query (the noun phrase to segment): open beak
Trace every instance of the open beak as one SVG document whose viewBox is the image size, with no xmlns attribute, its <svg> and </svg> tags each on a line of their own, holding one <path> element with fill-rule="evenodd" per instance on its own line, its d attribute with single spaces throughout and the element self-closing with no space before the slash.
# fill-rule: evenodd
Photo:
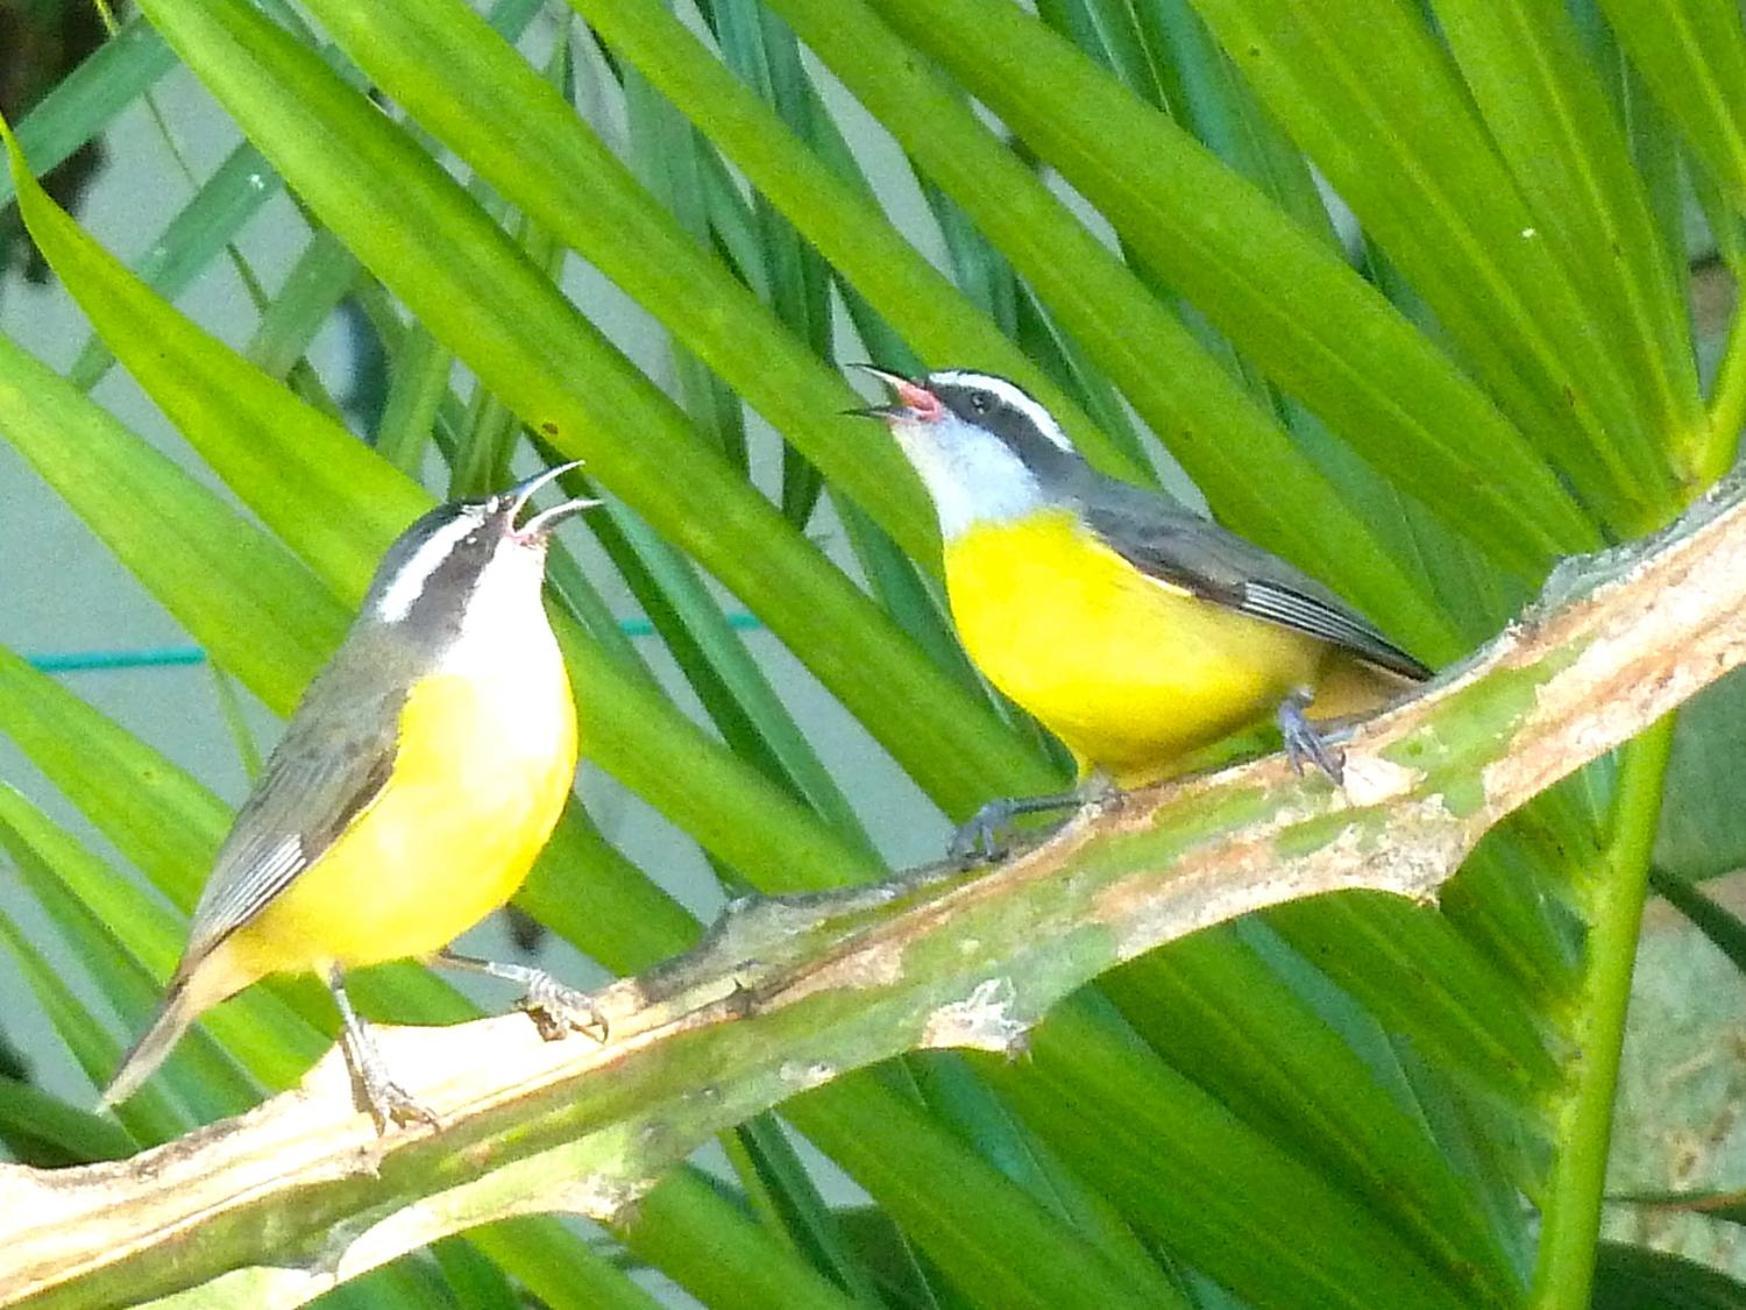
<svg viewBox="0 0 1746 1310">
<path fill-rule="evenodd" d="M 536 514 L 515 531 L 515 536 L 523 542 L 530 543 L 544 539 L 557 524 L 577 513 L 601 504 L 598 499 L 576 498 L 551 507 Z M 576 460 L 546 469 L 501 493 L 497 500 L 507 504 L 506 521 L 511 525 L 539 489 L 580 466 L 582 461 Z"/>
<path fill-rule="evenodd" d="M 892 390 L 894 400 L 886 404 L 845 410 L 844 415 L 877 418 L 888 422 L 901 420 L 931 422 L 942 416 L 944 408 L 939 398 L 923 386 L 900 375 L 869 364 L 860 363 L 847 366 L 870 373 Z"/>
</svg>

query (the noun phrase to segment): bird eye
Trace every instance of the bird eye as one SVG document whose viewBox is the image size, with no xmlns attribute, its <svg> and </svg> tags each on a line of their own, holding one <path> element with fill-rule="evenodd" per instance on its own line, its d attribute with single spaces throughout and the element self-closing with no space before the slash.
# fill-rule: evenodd
<svg viewBox="0 0 1746 1310">
<path fill-rule="evenodd" d="M 973 393 L 968 401 L 971 409 L 976 415 L 985 415 L 991 410 L 991 399 L 984 393 Z"/>
</svg>

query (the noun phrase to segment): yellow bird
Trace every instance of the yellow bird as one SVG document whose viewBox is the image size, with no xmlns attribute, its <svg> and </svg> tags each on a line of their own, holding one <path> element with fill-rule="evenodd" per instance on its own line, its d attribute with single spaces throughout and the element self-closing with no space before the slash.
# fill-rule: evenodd
<svg viewBox="0 0 1746 1310">
<path fill-rule="evenodd" d="M 378 568 L 359 614 L 327 667 L 310 685 L 222 845 L 193 917 L 190 937 L 159 1014 L 126 1056 L 101 1101 L 106 1106 L 126 1098 L 152 1073 L 197 1016 L 269 973 L 313 971 L 325 978 L 343 1018 L 343 1047 L 363 1099 L 380 1127 L 432 1116 L 391 1079 L 344 989 L 342 971 L 409 956 L 518 981 L 527 989 L 529 1005 L 572 1027 L 598 1026 L 587 1000 L 536 969 L 469 959 L 446 951 L 449 941 L 510 900 L 547 841 L 571 790 L 577 758 L 576 720 L 567 674 L 540 596 L 549 534 L 559 521 L 598 502 L 569 499 L 516 524 L 535 491 L 576 465 L 549 469 L 497 496 L 442 505 L 417 520 L 390 547 Z"/>
<path fill-rule="evenodd" d="M 893 403 L 855 412 L 884 419 L 933 500 L 942 534 L 948 601 L 964 649 L 993 684 L 1060 738 L 1079 761 L 1082 783 L 1096 771 L 1124 789 L 1169 776 L 1185 754 L 1275 715 L 1295 767 L 1311 759 L 1338 782 L 1342 761 L 1308 719 L 1312 701 L 1318 719 L 1373 709 L 1431 673 L 1327 589 L 1285 562 L 1159 495 L 1101 475 L 1076 452 L 1050 412 L 1014 383 L 994 375 L 960 370 L 937 371 L 918 381 L 870 368 L 893 391 Z M 1068 797 L 993 802 L 960 835 L 988 849 L 994 829 L 1021 811 L 1061 807 Z"/>
</svg>

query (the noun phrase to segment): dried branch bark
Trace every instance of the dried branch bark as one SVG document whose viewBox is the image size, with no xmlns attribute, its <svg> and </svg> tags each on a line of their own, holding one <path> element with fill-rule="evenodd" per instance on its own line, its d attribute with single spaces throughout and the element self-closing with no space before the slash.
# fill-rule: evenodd
<svg viewBox="0 0 1746 1310">
<path fill-rule="evenodd" d="M 1746 505 L 1738 481 L 1716 491 L 1659 538 L 1562 568 L 1535 609 L 1466 665 L 1411 701 L 1361 726 L 1349 744 L 1346 790 L 1293 775 L 1279 756 L 1153 789 L 1106 813 L 1084 813 L 1051 840 L 985 873 L 912 875 L 872 889 L 746 904 L 728 915 L 698 950 L 601 995 L 613 1039 L 544 1042 L 519 1014 L 442 1029 L 386 1029 L 382 1044 L 399 1078 L 442 1117 L 441 1129 L 409 1129 L 380 1140 L 352 1098 L 336 1051 L 295 1092 L 126 1161 L 55 1171 L 0 1165 L 0 1294 L 8 1303 L 43 1293 L 80 1304 L 198 1285 L 236 1290 L 252 1305 L 292 1305 L 442 1234 L 517 1213 L 568 1211 L 611 1220 L 708 1135 L 851 1069 L 915 1048 L 964 1047 L 1013 1052 L 1050 1004 L 1114 964 L 1210 925 L 1289 900 L 1360 887 L 1429 900 L 1490 826 L 1571 771 L 1622 742 L 1746 659 Z"/>
</svg>

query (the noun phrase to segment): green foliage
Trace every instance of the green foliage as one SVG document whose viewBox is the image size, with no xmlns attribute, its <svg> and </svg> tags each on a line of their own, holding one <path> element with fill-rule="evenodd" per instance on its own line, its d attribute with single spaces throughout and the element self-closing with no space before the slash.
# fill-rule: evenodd
<svg viewBox="0 0 1746 1310">
<path fill-rule="evenodd" d="M 0 336 L 0 433 L 234 681 L 282 715 L 334 645 L 385 542 L 434 498 L 498 481 L 511 459 L 578 457 L 612 506 L 592 523 L 604 552 L 554 552 L 552 604 L 578 693 L 587 754 L 694 840 L 731 890 L 804 891 L 877 877 L 880 830 L 728 613 L 748 609 L 947 816 L 1060 781 L 1059 755 L 967 670 L 939 607 L 937 538 L 916 482 L 878 431 L 839 412 L 857 401 L 839 362 L 989 367 L 1036 389 L 1096 463 L 1140 482 L 1180 468 L 1221 520 L 1328 581 L 1427 658 L 1458 659 L 1566 554 L 1661 525 L 1732 462 L 1746 403 L 1746 331 L 1730 331 L 1713 396 L 1701 390 L 1687 306 L 1681 167 L 1730 257 L 1746 202 L 1746 39 L 1733 5 L 1221 0 L 967 0 L 704 0 L 678 14 L 661 0 L 506 0 L 483 18 L 461 0 L 306 0 L 319 35 L 277 0 L 141 0 L 142 12 L 21 120 L 1 184 L 94 335 L 63 375 Z M 1059 1009 L 1024 1063 L 923 1056 L 821 1086 L 727 1138 L 731 1183 L 692 1169 L 669 1177 L 603 1245 L 550 1218 L 494 1224 L 337 1292 L 371 1304 L 650 1305 L 628 1266 L 646 1262 L 713 1306 L 1586 1306 L 1623 994 L 1648 858 L 1692 879 L 1739 865 L 1738 688 L 1721 685 L 1668 729 L 1487 842 L 1438 910 L 1353 900 L 1295 906 L 1136 961 Z M 105 841 L 99 852 L 17 791 L 0 788 L 0 862 L 53 940 L 0 917 L 0 941 L 77 1066 L 100 1082 L 169 970 L 226 812 L 198 778 L 0 648 L 0 729 Z M 260 986 L 210 1016 L 116 1124 L 53 1097 L 20 1069 L 0 1069 L 0 1142 L 15 1160 L 54 1164 L 124 1155 L 293 1082 L 333 1029 L 317 990 L 291 979 Z M 216 97 L 242 137 L 131 270 L 101 248 L 33 182 L 181 65 Z M 644 968 L 694 942 L 700 924 L 575 804 L 519 904 L 608 970 Z M 223 343 L 172 305 L 282 188 L 297 199 L 309 241 L 248 342 Z M 379 419 L 350 431 L 305 352 L 348 301 L 381 351 Z M 1739 1304 L 1734 1285 L 1642 1251 L 1603 1248 L 1594 1304 Z M 119 361 L 230 496 L 133 433 L 86 394 Z M 365 1007 L 406 1022 L 454 1020 L 471 1006 L 418 967 L 359 979 Z M 704 725 L 674 706 L 600 598 L 614 585 L 636 598 L 703 709 Z M 571 291 L 578 259 L 608 277 L 664 333 L 660 368 Z M 872 1200 L 833 1207 L 790 1131 L 830 1156 Z M 841 105 L 843 86 L 898 144 L 900 160 Z M 1351 250 L 1316 178 L 1356 216 Z"/>
</svg>

